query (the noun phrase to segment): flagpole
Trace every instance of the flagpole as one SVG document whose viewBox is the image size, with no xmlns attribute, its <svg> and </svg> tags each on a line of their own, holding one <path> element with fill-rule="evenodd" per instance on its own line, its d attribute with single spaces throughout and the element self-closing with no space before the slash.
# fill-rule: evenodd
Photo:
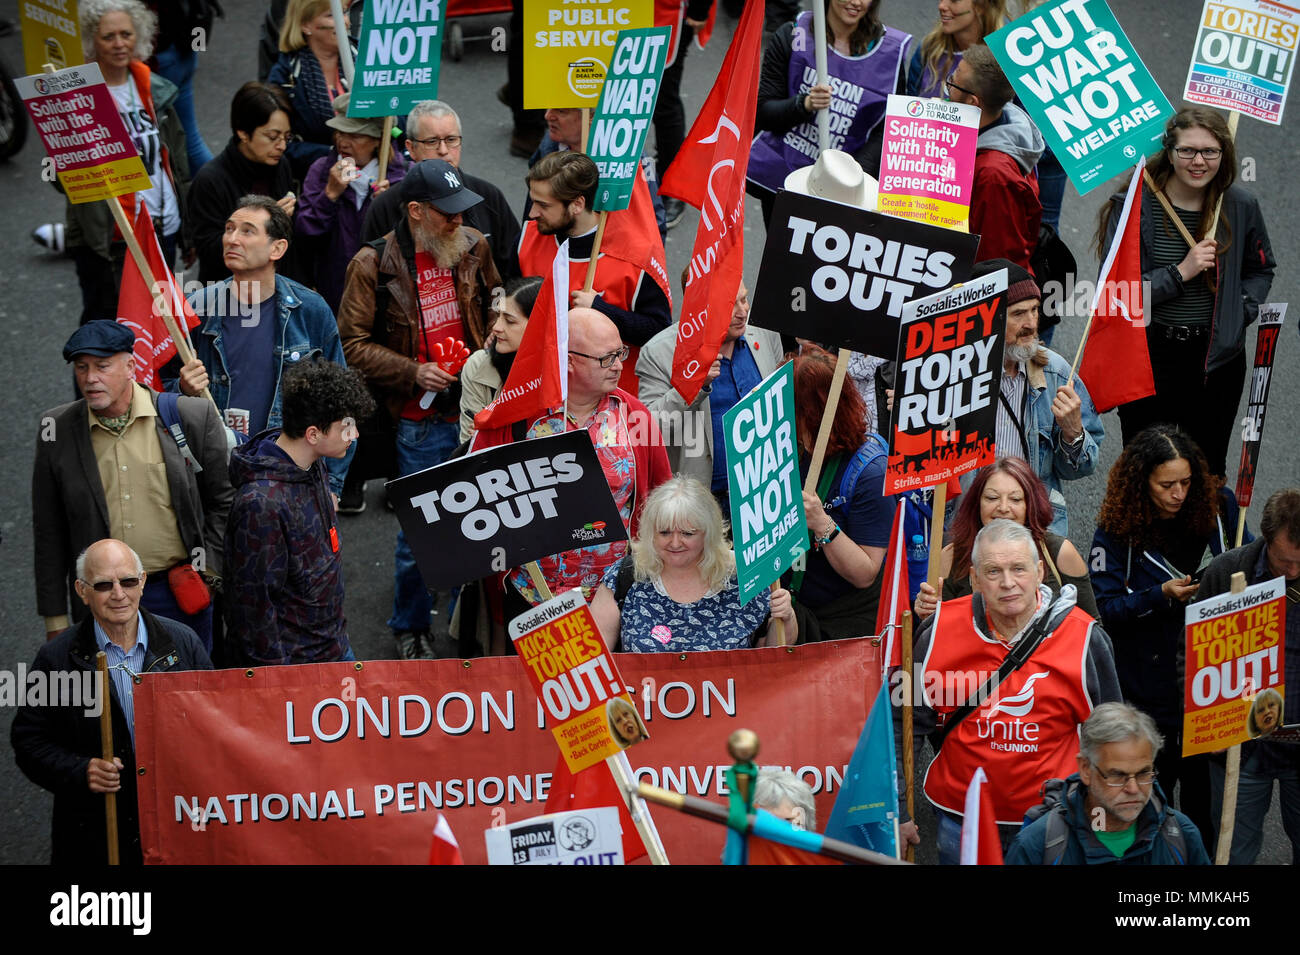
<svg viewBox="0 0 1300 955">
<path fill-rule="evenodd" d="M 1221 816 L 1215 861 L 1215 865 L 1224 866 L 1228 865 L 1234 832 L 1240 770 L 1241 744 L 1228 747 L 1226 761 Z M 1236 572 L 1231 575 L 1230 593 L 1237 594 L 1246 590 L 1246 580 L 1243 572 Z"/>
<path fill-rule="evenodd" d="M 394 123 L 394 116 L 386 116 L 384 120 L 379 152 L 377 182 L 382 182 L 385 178 L 391 153 L 392 134 Z"/>
<path fill-rule="evenodd" d="M 621 752 L 615 756 L 608 757 L 605 762 L 617 784 L 627 800 L 629 813 L 653 864 L 658 865 L 668 865 L 669 861 L 648 809 L 637 793 L 635 781 L 625 754 Z M 526 562 L 523 567 L 543 601 L 550 600 L 554 596 L 537 561 Z"/>
<path fill-rule="evenodd" d="M 101 754 L 102 758 L 112 764 L 114 757 L 112 734 L 111 701 L 106 654 L 101 649 L 96 657 L 97 678 L 102 702 L 100 716 Z M 106 792 L 105 797 L 107 851 L 108 865 L 115 866 L 120 864 L 116 796 L 115 792 Z"/>
<path fill-rule="evenodd" d="M 353 86 L 354 66 L 350 46 L 350 39 L 345 24 L 345 19 L 340 0 L 330 0 L 331 11 L 334 22 L 334 28 L 337 42 L 340 67 L 346 79 L 349 89 Z"/>
<path fill-rule="evenodd" d="M 913 625 L 911 611 L 905 609 L 903 616 L 901 653 L 903 678 L 902 711 L 902 758 L 907 810 L 910 818 L 914 818 L 914 793 L 913 789 L 914 767 L 913 736 L 914 732 L 913 719 Z M 901 856 L 909 862 L 914 862 L 914 847 L 910 843 Z"/>
<path fill-rule="evenodd" d="M 829 85 L 826 36 L 825 4 L 814 0 L 812 6 L 815 46 L 815 62 L 818 85 Z M 830 108 L 816 110 L 819 150 L 830 149 L 829 132 Z"/>
<path fill-rule="evenodd" d="M 607 220 L 608 212 L 603 210 L 598 213 L 598 223 L 583 286 L 583 292 L 592 292 L 594 288 L 594 281 L 599 255 Z"/>
</svg>

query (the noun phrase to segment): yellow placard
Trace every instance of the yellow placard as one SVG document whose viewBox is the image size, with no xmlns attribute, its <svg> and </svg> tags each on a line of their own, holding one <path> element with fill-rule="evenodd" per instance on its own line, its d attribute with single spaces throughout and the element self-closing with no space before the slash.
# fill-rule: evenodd
<svg viewBox="0 0 1300 955">
<path fill-rule="evenodd" d="M 76 0 L 19 0 L 20 23 L 23 41 L 25 72 L 30 75 L 42 72 L 44 64 L 52 64 L 57 70 L 84 63 L 78 20 Z"/>
<path fill-rule="evenodd" d="M 74 204 L 100 200 L 116 195 L 123 195 L 151 188 L 151 181 L 140 158 L 134 155 L 128 158 L 92 167 L 56 173 L 69 202 Z"/>
<path fill-rule="evenodd" d="M 598 103 L 607 67 L 620 30 L 653 26 L 653 0 L 527 0 L 524 11 L 524 109 L 595 107 Z"/>
</svg>

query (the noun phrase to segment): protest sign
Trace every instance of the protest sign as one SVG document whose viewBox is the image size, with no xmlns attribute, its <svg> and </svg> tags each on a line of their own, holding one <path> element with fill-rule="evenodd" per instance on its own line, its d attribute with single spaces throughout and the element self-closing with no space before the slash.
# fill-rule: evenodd
<svg viewBox="0 0 1300 955">
<path fill-rule="evenodd" d="M 1006 325 L 1007 270 L 1003 269 L 971 282 L 906 304 L 898 345 L 894 420 L 887 463 L 884 494 L 893 494 L 935 486 L 994 461 L 997 405 Z"/>
<path fill-rule="evenodd" d="M 41 73 L 46 63 L 58 70 L 84 63 L 76 3 L 71 0 L 24 0 L 18 5 L 23 45 L 25 73 L 34 74 Z"/>
<path fill-rule="evenodd" d="M 445 6 L 442 0 L 373 0 L 364 4 L 356 65 L 347 114 L 353 117 L 396 116 L 406 114 L 417 101 L 437 99 Z"/>
<path fill-rule="evenodd" d="M 786 362 L 723 415 L 731 523 L 741 601 L 746 602 L 774 581 L 808 548 L 808 533 L 799 482 L 799 466 L 795 419 L 793 362 Z"/>
<path fill-rule="evenodd" d="M 620 865 L 624 863 L 621 831 L 617 809 L 612 806 L 542 815 L 485 831 L 488 865 Z"/>
<path fill-rule="evenodd" d="M 979 109 L 973 105 L 890 93 L 887 104 L 876 208 L 879 212 L 923 222 L 938 227 L 967 231 L 980 115 Z"/>
<path fill-rule="evenodd" d="M 985 38 L 1015 91 L 1081 195 L 1085 194 L 1134 165 L 1138 157 L 1158 151 L 1165 123 L 1174 110 L 1132 46 L 1105 0 L 1051 0 Z"/>
<path fill-rule="evenodd" d="M 880 214 L 786 190 L 777 195 L 754 295 L 750 322 L 756 326 L 872 355 L 885 356 L 895 352 L 904 302 L 939 291 L 968 278 L 980 237 Z"/>
<path fill-rule="evenodd" d="M 1266 734 L 1282 725 L 1283 712 L 1286 591 L 1285 578 L 1253 585 L 1238 593 L 1226 594 L 1185 607 L 1185 708 L 1182 753 L 1183 757 L 1223 749 Z"/>
<path fill-rule="evenodd" d="M 1268 0 L 1205 0 L 1183 95 L 1187 101 L 1238 112 L 1275 125 L 1280 125 L 1300 35 L 1300 9 Z"/>
<path fill-rule="evenodd" d="M 529 0 L 523 11 L 524 109 L 593 107 L 597 104 L 619 31 L 652 27 L 654 0 L 610 0 L 576 3 L 565 0 Z"/>
<path fill-rule="evenodd" d="M 593 209 L 598 212 L 626 209 L 629 205 L 648 128 L 652 119 L 664 69 L 671 26 L 644 29 L 620 31 L 592 124 L 585 150 L 598 167 L 600 177 Z"/>
<path fill-rule="evenodd" d="M 150 189 L 150 179 L 117 109 L 116 102 L 104 82 L 99 66 L 93 63 L 51 73 L 16 78 L 14 82 L 51 159 L 60 184 L 71 204 L 88 202 Z"/>
<path fill-rule="evenodd" d="M 439 466 L 388 482 L 389 496 L 427 587 L 447 587 L 582 546 L 627 540 L 627 533 L 588 434 L 584 430 L 509 444 L 452 460 Z"/>
<path fill-rule="evenodd" d="M 1260 305 L 1258 313 L 1258 329 L 1253 372 L 1251 377 L 1246 416 L 1242 420 L 1242 450 L 1235 492 L 1240 508 L 1244 511 L 1251 503 L 1260 450 L 1276 350 L 1287 307 L 1286 303 Z"/>
<path fill-rule="evenodd" d="M 556 761 L 546 718 L 517 659 L 498 657 L 471 660 L 393 661 L 145 674 L 134 696 L 140 817 L 145 859 L 153 864 L 369 864 L 424 863 L 438 810 L 455 832 L 466 834 L 536 815 L 544 806 Z M 761 764 L 789 767 L 814 790 L 819 816 L 827 817 L 880 681 L 880 649 L 864 638 L 782 648 L 674 654 L 622 654 L 617 661 L 652 737 L 628 752 L 637 781 L 717 800 L 725 793 L 726 739 L 736 728 L 749 727 L 761 737 Z M 670 860 L 680 864 L 716 863 L 723 838 L 711 823 L 672 813 L 655 817 Z M 479 839 L 461 839 L 466 863 L 482 864 L 487 856 Z"/>
<path fill-rule="evenodd" d="M 577 587 L 541 603 L 510 622 L 509 631 L 514 647 L 551 722 L 554 738 L 571 772 L 576 773 L 644 740 L 648 734 L 627 693 L 619 673 L 580 591 Z"/>
</svg>

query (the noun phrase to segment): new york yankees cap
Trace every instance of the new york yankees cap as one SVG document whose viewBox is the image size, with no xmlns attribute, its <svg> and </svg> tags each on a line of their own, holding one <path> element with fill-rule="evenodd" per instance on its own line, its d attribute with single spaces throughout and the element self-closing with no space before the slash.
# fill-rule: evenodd
<svg viewBox="0 0 1300 955">
<path fill-rule="evenodd" d="M 438 159 L 427 159 L 414 164 L 408 171 L 401 184 L 403 202 L 414 201 L 428 203 L 445 215 L 451 216 L 461 213 L 483 201 L 482 197 L 464 186 L 460 172 L 448 162 Z"/>
</svg>

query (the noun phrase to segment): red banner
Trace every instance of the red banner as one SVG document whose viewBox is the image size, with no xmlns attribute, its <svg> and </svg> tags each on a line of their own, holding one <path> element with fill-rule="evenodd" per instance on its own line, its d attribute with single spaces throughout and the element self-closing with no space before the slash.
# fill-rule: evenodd
<svg viewBox="0 0 1300 955">
<path fill-rule="evenodd" d="M 503 657 L 470 660 L 345 663 L 146 675 L 135 693 L 141 831 L 146 861 L 155 864 L 424 864 L 439 809 L 455 833 L 467 863 L 486 862 L 483 829 L 542 813 L 555 761 L 555 745 L 519 659 Z M 627 752 L 638 780 L 722 802 L 727 738 L 736 728 L 751 728 L 761 739 L 760 765 L 788 766 L 813 786 L 821 818 L 828 816 L 880 679 L 880 649 L 864 638 L 785 648 L 680 654 L 619 654 L 618 664 L 651 737 Z M 724 840 L 721 826 L 657 807 L 652 811 L 671 863 L 716 864 Z"/>
</svg>

